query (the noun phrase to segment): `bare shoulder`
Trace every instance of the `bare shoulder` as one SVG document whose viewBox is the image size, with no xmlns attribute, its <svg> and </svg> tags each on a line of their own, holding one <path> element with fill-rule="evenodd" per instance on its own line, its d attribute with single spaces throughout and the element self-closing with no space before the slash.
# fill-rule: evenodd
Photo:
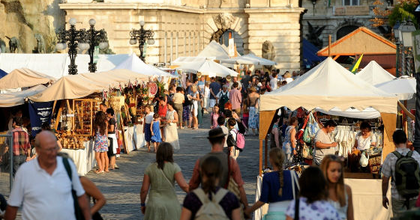
<svg viewBox="0 0 420 220">
<path fill-rule="evenodd" d="M 346 184 L 345 183 L 345 187 L 347 194 L 349 194 L 350 195 L 352 191 L 350 186 Z"/>
</svg>

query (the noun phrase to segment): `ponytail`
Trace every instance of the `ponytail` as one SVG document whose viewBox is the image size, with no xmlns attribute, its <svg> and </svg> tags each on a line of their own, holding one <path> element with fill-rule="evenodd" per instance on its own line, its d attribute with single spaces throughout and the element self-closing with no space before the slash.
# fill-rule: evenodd
<svg viewBox="0 0 420 220">
<path fill-rule="evenodd" d="M 282 149 L 278 148 L 274 148 L 270 150 L 269 155 L 270 158 L 274 166 L 275 165 L 279 170 L 279 178 L 280 188 L 278 192 L 278 195 L 281 196 L 283 196 L 282 195 L 284 184 L 284 183 L 283 164 L 285 160 L 285 156 Z"/>
<path fill-rule="evenodd" d="M 205 193 L 210 193 L 216 190 L 217 185 L 216 184 L 217 180 L 219 180 L 222 173 L 222 166 L 220 161 L 217 157 L 213 156 L 210 156 L 205 159 L 202 164 L 201 167 L 202 176 L 206 176 L 207 180 L 204 182 L 202 178 L 202 188 Z"/>
</svg>

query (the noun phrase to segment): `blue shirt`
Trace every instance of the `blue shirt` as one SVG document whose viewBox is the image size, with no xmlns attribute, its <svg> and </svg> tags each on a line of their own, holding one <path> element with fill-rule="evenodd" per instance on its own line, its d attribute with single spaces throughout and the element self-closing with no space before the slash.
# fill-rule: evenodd
<svg viewBox="0 0 420 220">
<path fill-rule="evenodd" d="M 284 182 L 282 190 L 282 194 L 281 198 L 278 194 L 280 188 L 279 173 L 280 172 L 272 172 L 264 174 L 262 184 L 261 195 L 259 201 L 266 203 L 269 203 L 283 201 L 293 200 L 293 194 L 291 174 L 289 170 L 284 170 L 283 173 L 283 178 Z M 295 193 L 298 193 L 297 183 L 295 183 Z"/>
<path fill-rule="evenodd" d="M 213 92 L 216 96 L 218 94 L 221 89 L 221 85 L 220 84 L 216 82 L 212 82 L 209 86 L 210 90 L 213 91 Z M 214 94 L 211 93 L 210 94 L 210 99 L 216 99 L 216 97 L 212 95 Z"/>
</svg>

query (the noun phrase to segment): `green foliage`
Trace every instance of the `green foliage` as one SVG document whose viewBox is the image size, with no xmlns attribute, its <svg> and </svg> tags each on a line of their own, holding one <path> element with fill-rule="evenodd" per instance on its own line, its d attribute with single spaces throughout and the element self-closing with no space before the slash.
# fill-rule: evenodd
<svg viewBox="0 0 420 220">
<path fill-rule="evenodd" d="M 402 23 L 403 22 L 409 19 L 412 21 L 414 25 L 415 25 L 417 29 L 418 27 L 417 21 L 413 13 L 416 8 L 417 4 L 410 2 L 402 2 L 402 3 L 395 5 L 394 8 L 388 18 L 388 21 L 391 27 L 392 27 L 398 22 Z"/>
</svg>

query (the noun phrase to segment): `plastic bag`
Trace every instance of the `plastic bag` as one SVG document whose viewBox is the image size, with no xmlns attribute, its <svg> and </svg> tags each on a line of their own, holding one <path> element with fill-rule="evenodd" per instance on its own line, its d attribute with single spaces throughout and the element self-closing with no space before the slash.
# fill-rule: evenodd
<svg viewBox="0 0 420 220">
<path fill-rule="evenodd" d="M 362 153 L 361 157 L 359 162 L 362 167 L 367 167 L 369 162 L 369 158 L 368 154 L 366 157 L 366 153 Z"/>
</svg>

